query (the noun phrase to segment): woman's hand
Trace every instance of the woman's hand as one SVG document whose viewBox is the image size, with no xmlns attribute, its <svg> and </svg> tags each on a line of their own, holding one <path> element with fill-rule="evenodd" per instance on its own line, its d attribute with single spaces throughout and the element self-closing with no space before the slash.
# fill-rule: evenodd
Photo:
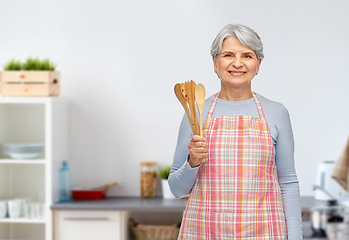
<svg viewBox="0 0 349 240">
<path fill-rule="evenodd" d="M 202 136 L 196 135 L 194 135 L 191 140 L 188 146 L 190 152 L 190 156 L 188 161 L 190 166 L 193 167 L 195 167 L 201 164 L 201 163 L 200 159 L 209 157 L 208 156 L 208 151 L 207 147 L 206 138 Z"/>
</svg>

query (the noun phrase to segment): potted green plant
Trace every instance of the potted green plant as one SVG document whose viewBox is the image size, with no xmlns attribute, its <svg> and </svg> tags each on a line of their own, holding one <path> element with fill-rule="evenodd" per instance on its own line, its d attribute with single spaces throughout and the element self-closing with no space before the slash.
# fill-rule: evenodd
<svg viewBox="0 0 349 240">
<path fill-rule="evenodd" d="M 47 59 L 41 60 L 37 58 L 30 58 L 30 57 L 23 62 L 13 59 L 7 62 L 4 67 L 4 71 L 0 72 L 1 92 L 0 90 L 1 95 L 6 96 L 58 96 L 60 92 L 60 72 L 55 71 L 57 64 L 54 64 L 51 60 Z"/>
<path fill-rule="evenodd" d="M 168 182 L 168 178 L 170 173 L 171 167 L 172 166 L 166 166 L 160 169 L 160 175 L 162 183 L 162 186 L 163 198 L 169 199 L 173 199 L 175 198 L 170 190 Z"/>
</svg>

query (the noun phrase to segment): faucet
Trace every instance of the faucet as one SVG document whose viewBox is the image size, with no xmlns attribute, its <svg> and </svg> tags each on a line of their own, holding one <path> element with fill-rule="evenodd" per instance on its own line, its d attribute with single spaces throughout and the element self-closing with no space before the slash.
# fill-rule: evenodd
<svg viewBox="0 0 349 240">
<path fill-rule="evenodd" d="M 330 206 L 331 206 L 337 205 L 337 199 L 326 190 L 322 187 L 318 185 L 313 184 L 315 185 L 313 185 L 313 190 L 316 190 L 317 189 L 323 192 L 331 198 L 330 200 L 327 200 L 327 204 Z"/>
</svg>

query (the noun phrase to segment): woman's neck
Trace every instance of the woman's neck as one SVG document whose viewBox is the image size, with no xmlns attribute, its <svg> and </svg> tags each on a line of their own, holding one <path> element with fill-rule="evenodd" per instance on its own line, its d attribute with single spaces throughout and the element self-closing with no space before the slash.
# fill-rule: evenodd
<svg viewBox="0 0 349 240">
<path fill-rule="evenodd" d="M 250 84 L 249 87 L 245 88 L 228 88 L 222 84 L 221 91 L 219 95 L 219 98 L 223 100 L 232 101 L 241 101 L 246 100 L 252 98 L 252 93 Z"/>
</svg>

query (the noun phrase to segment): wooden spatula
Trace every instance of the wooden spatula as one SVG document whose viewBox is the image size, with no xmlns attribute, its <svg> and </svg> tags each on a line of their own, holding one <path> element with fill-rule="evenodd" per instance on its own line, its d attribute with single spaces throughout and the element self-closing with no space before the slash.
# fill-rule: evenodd
<svg viewBox="0 0 349 240">
<path fill-rule="evenodd" d="M 175 92 L 177 97 L 181 103 L 185 110 L 190 124 L 193 132 L 193 134 L 198 135 L 200 134 L 200 128 L 196 112 L 195 101 L 195 93 L 196 83 L 193 81 L 189 81 L 191 82 L 187 82 L 179 84 L 179 83 L 175 85 Z M 181 90 L 182 95 L 181 97 L 178 93 L 179 91 L 179 87 Z M 189 110 L 188 108 L 189 105 Z"/>
<path fill-rule="evenodd" d="M 196 83 L 194 81 L 190 81 L 190 83 L 188 84 L 190 88 L 190 106 L 192 114 L 194 128 L 195 130 L 195 135 L 200 135 L 200 127 L 198 121 L 195 104 L 195 93 Z"/>
<path fill-rule="evenodd" d="M 188 108 L 187 101 L 182 92 L 182 85 L 179 83 L 177 83 L 174 88 L 175 94 L 182 105 L 185 111 L 188 118 L 189 123 L 194 134 L 193 122 L 192 124 L 192 118 Z"/>
<path fill-rule="evenodd" d="M 203 126 L 202 121 L 202 117 L 204 105 L 205 99 L 205 89 L 203 85 L 201 84 L 197 84 L 195 90 L 195 96 L 197 107 L 199 112 L 200 126 L 200 136 L 203 136 L 202 133 Z M 207 160 L 207 158 L 201 158 L 200 161 L 202 162 L 206 162 Z"/>
<path fill-rule="evenodd" d="M 205 89 L 203 85 L 201 84 L 197 84 L 195 90 L 195 98 L 197 106 L 199 112 L 200 126 L 200 136 L 202 136 L 202 131 L 203 127 L 202 122 L 202 117 L 204 105 L 205 99 Z"/>
<path fill-rule="evenodd" d="M 195 107 L 195 102 L 192 101 L 192 97 L 191 84 L 190 82 L 186 82 L 181 84 L 182 93 L 186 100 L 189 106 L 192 121 L 191 121 L 193 133 L 196 135 L 197 133 L 196 126 L 195 128 L 195 123 L 194 119 L 196 114 Z M 193 107 L 194 105 L 194 109 Z"/>
</svg>

